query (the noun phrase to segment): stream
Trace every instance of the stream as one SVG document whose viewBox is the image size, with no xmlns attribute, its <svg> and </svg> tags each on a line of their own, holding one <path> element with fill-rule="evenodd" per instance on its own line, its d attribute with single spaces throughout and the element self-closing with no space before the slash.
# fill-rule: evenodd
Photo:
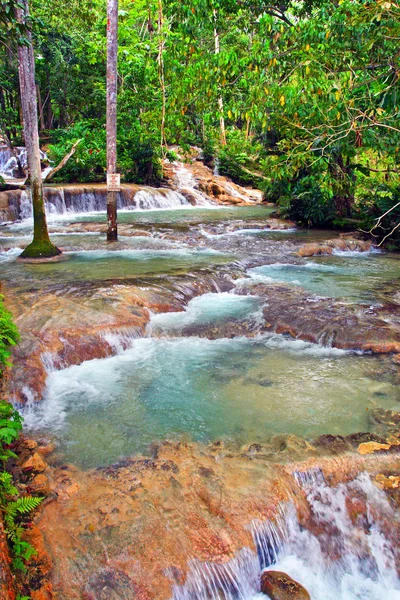
<svg viewBox="0 0 400 600">
<path fill-rule="evenodd" d="M 333 254 L 300 258 L 297 251 L 305 243 L 339 239 L 334 232 L 300 230 L 290 225 L 271 228 L 271 208 L 260 206 L 186 206 L 178 192 L 154 194 L 143 192 L 135 210 L 119 211 L 120 239 L 114 246 L 106 245 L 104 236 L 105 214 L 83 197 L 72 210 L 54 208 L 48 217 L 53 241 L 64 250 L 62 261 L 36 265 L 20 263 L 16 257 L 29 240 L 31 222 L 25 206 L 22 220 L 0 226 L 0 277 L 22 333 L 21 358 L 16 357 L 16 387 L 20 368 L 22 384 L 14 389 L 16 403 L 20 403 L 28 434 L 56 444 L 49 464 L 56 470 L 68 463 L 77 480 L 89 514 L 93 477 L 116 477 L 115 490 L 128 486 L 128 472 L 119 480 L 119 468 L 133 469 L 132 457 L 150 456 L 155 446 L 177 445 L 176 463 L 183 471 L 184 458 L 178 458 L 179 446 L 195 448 L 196 461 L 205 461 L 210 445 L 222 444 L 221 480 L 234 495 L 240 493 L 222 463 L 237 460 L 237 474 L 260 467 L 243 455 L 243 447 L 263 447 L 263 461 L 281 465 L 308 458 L 307 451 L 320 436 L 383 435 L 372 415 L 400 409 L 398 370 L 389 353 L 373 354 L 351 339 L 340 347 L 336 331 L 358 329 L 354 319 L 374 319 L 388 327 L 398 327 L 397 286 L 400 273 L 400 256 L 379 251 L 334 250 Z M 253 550 L 237 544 L 227 560 L 206 560 L 204 553 L 192 554 L 193 547 L 170 552 L 189 569 L 184 583 L 166 564 L 163 570 L 173 600 L 260 599 L 258 578 L 262 568 L 284 571 L 305 586 L 313 600 L 399 600 L 400 592 L 398 539 L 388 531 L 387 522 L 399 523 L 399 513 L 363 471 L 333 485 L 317 468 L 299 476 L 293 471 L 288 480 L 307 505 L 315 528 L 301 525 L 292 500 L 281 501 L 277 519 L 258 520 L 250 508 L 246 531 L 253 541 Z M 88 557 L 81 569 L 68 563 L 65 577 L 74 579 L 69 597 L 62 573 L 65 559 L 53 548 L 59 598 L 104 598 L 128 598 L 140 597 L 126 578 L 107 577 L 99 567 L 103 560 L 93 551 L 85 529 Z M 342 318 L 332 335 L 324 329 L 315 331 L 316 344 L 306 334 L 295 339 L 274 327 L 273 291 L 291 300 L 294 321 L 304 311 L 319 311 L 322 322 L 327 305 Z M 127 536 L 139 536 L 137 527 L 123 520 L 125 532 L 116 543 L 109 528 L 98 535 L 109 554 L 106 569 L 113 565 L 135 581 L 136 567 L 126 553 Z M 78 513 L 66 508 L 63 534 L 50 507 L 44 528 L 63 539 Z M 89 358 L 79 359 L 68 336 L 96 336 Z M 346 497 L 362 498 L 366 512 L 358 521 L 351 516 Z M 179 503 L 169 482 L 160 494 L 163 502 Z M 167 598 L 166 588 L 155 589 L 148 597 Z M 38 361 L 29 380 L 30 356 Z M 294 439 L 302 451 L 290 451 Z M 89 596 L 80 596 L 84 580 Z M 153 480 L 152 493 L 162 485 Z M 138 576 L 147 590 L 146 575 Z M 186 175 L 186 187 L 193 184 Z"/>
</svg>

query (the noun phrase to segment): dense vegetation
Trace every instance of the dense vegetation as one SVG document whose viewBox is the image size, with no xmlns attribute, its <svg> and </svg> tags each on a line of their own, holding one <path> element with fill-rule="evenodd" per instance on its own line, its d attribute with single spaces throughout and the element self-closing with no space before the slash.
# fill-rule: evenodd
<svg viewBox="0 0 400 600">
<path fill-rule="evenodd" d="M 19 438 L 22 431 L 22 418 L 18 411 L 7 401 L 0 399 L 0 514 L 3 520 L 5 532 L 9 542 L 14 569 L 23 571 L 27 570 L 25 564 L 36 552 L 30 544 L 23 539 L 25 523 L 29 514 L 40 505 L 42 498 L 26 495 L 21 495 L 14 483 L 13 476 L 10 471 L 10 467 L 18 458 L 16 452 Z M 18 342 L 19 336 L 17 329 L 13 321 L 11 313 L 5 308 L 0 296 L 0 379 L 3 375 L 4 369 L 8 366 L 12 347 Z"/>
<path fill-rule="evenodd" d="M 266 198 L 279 204 L 283 213 L 305 224 L 345 226 L 357 219 L 368 230 L 379 216 L 398 204 L 400 195 L 399 168 L 400 145 L 399 110 L 400 3 L 383 0 L 310 0 L 270 3 L 263 0 L 194 0 L 189 4 L 172 0 L 119 0 L 119 43 L 118 152 L 119 168 L 125 180 L 157 184 L 162 178 L 161 159 L 171 144 L 202 146 L 210 163 L 218 158 L 221 172 L 241 182 L 263 187 Z M 83 139 L 74 155 L 57 177 L 64 181 L 102 181 L 105 175 L 105 125 L 106 0 L 31 1 L 35 50 L 40 128 L 42 141 L 55 163 L 63 157 L 77 139 Z M 13 44 L 6 41 L 0 47 L 0 99 L 2 132 L 15 144 L 22 143 L 17 68 Z M 381 239 L 399 223 L 399 207 L 385 217 L 376 233 Z M 0 27 L 5 27 L 5 10 L 14 0 L 1 0 Z"/>
</svg>

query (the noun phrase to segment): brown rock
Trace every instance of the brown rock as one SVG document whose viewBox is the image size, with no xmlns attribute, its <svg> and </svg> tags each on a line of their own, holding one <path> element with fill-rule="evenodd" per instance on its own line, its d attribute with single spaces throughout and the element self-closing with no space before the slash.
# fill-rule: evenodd
<svg viewBox="0 0 400 600">
<path fill-rule="evenodd" d="M 48 496 L 51 492 L 48 478 L 43 474 L 39 474 L 29 483 L 32 492 L 41 496 Z"/>
<path fill-rule="evenodd" d="M 375 480 L 377 484 L 380 488 L 385 490 L 394 489 L 398 489 L 400 486 L 400 476 L 388 476 L 388 477 L 383 474 L 378 474 L 375 479 Z"/>
<path fill-rule="evenodd" d="M 11 572 L 10 565 L 11 561 L 9 556 L 8 547 L 2 521 L 0 519 L 0 598 L 3 600 L 15 600 L 16 597 L 14 587 L 14 580 Z"/>
<path fill-rule="evenodd" d="M 33 440 L 29 439 L 27 439 L 23 441 L 23 447 L 29 450 L 35 450 L 38 446 L 37 442 Z"/>
<path fill-rule="evenodd" d="M 55 448 L 55 445 L 52 443 L 48 443 L 50 444 L 42 445 L 38 446 L 37 451 L 40 455 L 45 456 L 47 456 L 53 452 Z"/>
<path fill-rule="evenodd" d="M 24 540 L 33 546 L 37 553 L 30 560 L 29 569 L 28 573 L 30 572 L 38 574 L 44 578 L 49 574 L 53 566 L 52 560 L 46 549 L 43 535 L 39 528 L 35 525 L 25 531 L 23 535 Z"/>
<path fill-rule="evenodd" d="M 375 452 L 378 451 L 385 450 L 389 450 L 391 446 L 388 444 L 383 444 L 375 442 L 367 442 L 359 445 L 358 450 L 359 454 L 364 455 L 370 454 Z"/>
<path fill-rule="evenodd" d="M 316 243 L 309 243 L 311 244 L 306 244 L 298 250 L 298 256 L 303 257 L 309 257 L 317 255 L 326 254 L 332 254 L 334 249 L 326 245 L 320 245 Z"/>
<path fill-rule="evenodd" d="M 311 600 L 310 596 L 303 586 L 284 573 L 276 571 L 264 571 L 261 576 L 261 592 L 268 596 L 272 600 Z"/>
<path fill-rule="evenodd" d="M 47 465 L 39 453 L 35 452 L 32 456 L 30 456 L 27 460 L 23 462 L 22 467 L 21 465 L 22 470 L 31 472 L 42 473 L 46 469 Z"/>
<path fill-rule="evenodd" d="M 53 589 L 52 585 L 49 581 L 45 580 L 44 584 L 37 590 L 30 591 L 30 594 L 31 600 L 53 600 L 54 596 L 53 593 Z"/>
</svg>

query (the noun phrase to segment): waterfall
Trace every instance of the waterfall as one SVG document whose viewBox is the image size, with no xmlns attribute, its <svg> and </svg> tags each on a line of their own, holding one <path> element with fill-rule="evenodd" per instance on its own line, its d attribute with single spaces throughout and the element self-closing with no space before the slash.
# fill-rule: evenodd
<svg viewBox="0 0 400 600">
<path fill-rule="evenodd" d="M 193 173 L 182 163 L 176 161 L 174 164 L 176 168 L 174 176 L 175 184 L 178 190 L 181 190 L 181 193 L 187 195 L 194 204 L 200 206 L 213 206 L 214 204 L 210 198 L 204 193 L 197 189 L 198 185 Z"/>
<path fill-rule="evenodd" d="M 15 157 L 9 148 L 5 145 L 0 145 L 0 175 L 4 178 L 11 179 L 16 177 L 17 173 L 18 166 L 17 161 Z M 27 169 L 27 155 L 25 147 L 15 147 L 14 149 L 17 154 L 19 160 L 23 169 Z M 40 150 L 40 157 L 42 161 L 47 160 L 47 154 Z"/>
<path fill-rule="evenodd" d="M 105 211 L 107 191 L 105 185 L 78 185 L 45 187 L 45 200 L 47 212 L 50 216 L 98 212 Z M 124 185 L 117 197 L 118 208 L 124 210 L 137 210 L 170 209 L 185 207 L 190 207 L 190 203 L 180 192 L 165 188 L 140 187 L 133 185 Z M 16 190 L 14 194 L 19 194 L 18 207 L 18 218 L 23 220 L 32 217 L 30 194 L 24 191 Z"/>
<path fill-rule="evenodd" d="M 283 571 L 303 585 L 310 592 L 311 600 L 400 600 L 400 581 L 396 568 L 399 561 L 398 538 L 399 517 L 390 505 L 384 493 L 375 486 L 365 472 L 351 482 L 331 488 L 324 479 L 320 470 L 310 472 L 293 474 L 295 480 L 307 496 L 311 517 L 307 523 L 300 525 L 294 504 L 290 503 L 280 506 L 277 518 L 274 522 L 253 521 L 250 526 L 256 552 L 243 548 L 229 563 L 221 564 L 192 561 L 185 585 L 174 584 L 172 600 L 250 600 L 258 596 L 260 575 L 263 568 Z"/>
<path fill-rule="evenodd" d="M 179 192 L 163 188 L 159 189 L 153 188 L 146 188 L 137 192 L 135 196 L 135 201 L 137 209 L 145 210 L 158 209 L 165 209 L 176 208 L 182 206 L 188 206 L 189 204 L 185 197 L 181 194 Z"/>
</svg>

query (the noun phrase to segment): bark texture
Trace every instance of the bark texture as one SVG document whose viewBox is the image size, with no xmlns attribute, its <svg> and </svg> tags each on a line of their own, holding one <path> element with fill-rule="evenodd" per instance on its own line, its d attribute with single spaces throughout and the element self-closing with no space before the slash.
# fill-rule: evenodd
<svg viewBox="0 0 400 600">
<path fill-rule="evenodd" d="M 220 95 L 218 99 L 218 105 L 220 116 L 220 137 L 221 145 L 225 146 L 227 143 L 226 138 L 226 134 L 224 114 L 224 105 L 221 88 L 219 89 Z M 217 28 L 217 13 L 216 9 L 213 10 L 214 24 L 214 34 L 215 54 L 216 56 L 220 54 L 220 41 L 219 34 Z"/>
<path fill-rule="evenodd" d="M 34 224 L 33 242 L 21 253 L 21 258 L 44 258 L 56 256 L 62 252 L 50 242 L 46 219 L 42 178 L 39 142 L 36 87 L 35 80 L 35 66 L 31 32 L 27 29 L 26 34 L 29 44 L 18 46 L 18 62 L 20 89 L 25 141 L 27 152 L 28 167 L 30 179 Z M 20 0 L 20 6 L 17 10 L 17 18 L 22 23 L 26 23 L 29 16 L 28 0 Z"/>
<path fill-rule="evenodd" d="M 107 122 L 106 126 L 107 130 L 107 173 L 112 174 L 116 173 L 117 159 L 116 136 L 117 138 L 117 59 L 118 37 L 118 0 L 108 0 L 107 17 Z M 107 191 L 107 217 L 108 221 L 107 238 L 108 241 L 117 241 L 117 192 L 113 191 Z"/>
</svg>

